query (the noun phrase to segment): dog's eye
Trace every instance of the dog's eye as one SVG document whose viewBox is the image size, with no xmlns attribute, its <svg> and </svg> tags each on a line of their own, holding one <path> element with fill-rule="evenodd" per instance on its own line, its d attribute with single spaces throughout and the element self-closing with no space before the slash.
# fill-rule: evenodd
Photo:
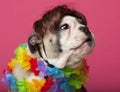
<svg viewBox="0 0 120 92">
<path fill-rule="evenodd" d="M 67 24 L 62 24 L 64 25 L 60 26 L 60 30 L 65 30 L 69 28 L 69 25 Z"/>
</svg>

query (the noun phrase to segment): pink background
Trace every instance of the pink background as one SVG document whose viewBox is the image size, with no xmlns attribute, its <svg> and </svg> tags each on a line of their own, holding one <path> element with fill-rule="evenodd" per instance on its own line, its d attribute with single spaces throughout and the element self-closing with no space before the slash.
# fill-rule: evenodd
<svg viewBox="0 0 120 92">
<path fill-rule="evenodd" d="M 83 12 L 86 15 L 90 29 L 94 32 L 96 39 L 96 46 L 94 51 L 91 55 L 87 57 L 88 63 L 90 67 L 89 81 L 86 85 L 88 92 L 120 92 L 120 40 L 120 4 L 119 6 L 120 2 L 119 0 L 0 0 L 0 78 L 3 76 L 2 71 L 5 67 L 6 68 L 7 64 L 10 59 L 10 58 L 14 56 L 13 52 L 16 47 L 21 43 L 26 42 L 29 34 L 33 31 L 32 27 L 33 23 L 35 20 L 40 18 L 41 14 L 43 14 L 47 9 L 52 8 L 52 7 L 57 5 L 66 3 L 72 7 Z M 4 84 L 0 82 L 0 92 L 7 92 L 7 88 Z"/>
</svg>

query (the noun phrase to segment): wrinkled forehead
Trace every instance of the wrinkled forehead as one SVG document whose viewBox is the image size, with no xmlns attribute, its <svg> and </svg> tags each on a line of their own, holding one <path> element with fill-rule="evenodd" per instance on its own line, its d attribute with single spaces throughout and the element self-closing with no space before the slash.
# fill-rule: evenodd
<svg viewBox="0 0 120 92">
<path fill-rule="evenodd" d="M 63 16 L 62 22 L 61 20 L 60 26 L 65 24 L 69 24 L 70 26 L 77 25 L 86 26 L 82 24 L 82 20 L 72 16 L 65 16 L 64 18 Z"/>
</svg>

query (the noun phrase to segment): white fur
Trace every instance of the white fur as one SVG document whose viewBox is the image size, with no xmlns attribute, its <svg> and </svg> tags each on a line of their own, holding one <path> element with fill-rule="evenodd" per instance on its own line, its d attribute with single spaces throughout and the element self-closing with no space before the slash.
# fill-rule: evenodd
<svg viewBox="0 0 120 92">
<path fill-rule="evenodd" d="M 94 38 L 93 36 L 93 40 L 91 48 L 87 43 L 85 43 L 80 47 L 79 47 L 82 43 L 83 42 L 87 39 L 87 37 L 80 29 L 79 31 L 79 27 L 86 26 L 81 24 L 80 24 L 75 17 L 69 16 L 65 16 L 62 21 L 60 25 L 61 25 L 65 23 L 69 24 L 70 28 L 66 30 L 62 30 L 59 35 L 60 35 L 61 38 L 58 39 L 60 39 L 61 47 L 63 51 L 64 52 L 58 53 L 54 53 L 54 51 L 53 50 L 58 47 L 54 47 L 54 45 L 51 45 L 49 42 L 48 38 L 49 38 L 53 39 L 53 43 L 55 43 L 57 38 L 57 37 L 58 36 L 54 35 L 48 31 L 47 35 L 45 35 L 45 38 L 43 40 L 45 44 L 45 50 L 46 48 L 47 57 L 45 54 L 43 48 L 41 48 L 41 51 L 44 58 L 45 59 L 49 61 L 49 63 L 59 68 L 63 68 L 64 66 L 68 66 L 74 68 L 80 65 L 83 58 L 87 55 L 93 50 L 94 46 Z M 34 78 L 35 79 L 41 79 L 40 77 L 36 77 L 34 74 L 29 71 L 26 71 L 22 69 L 19 65 L 16 65 L 13 70 L 13 73 L 14 75 L 18 80 L 24 77 L 26 79 L 30 81 Z M 31 55 L 32 57 L 36 57 L 38 60 L 41 59 L 38 53 L 39 52 L 37 52 L 33 54 L 30 53 L 29 48 L 27 49 L 28 55 Z M 73 49 L 76 48 L 78 49 Z"/>
<path fill-rule="evenodd" d="M 58 55 L 57 56 L 57 57 L 51 59 L 47 58 L 46 58 L 49 62 L 49 63 L 54 65 L 55 66 L 59 68 L 63 68 L 65 66 L 69 66 L 74 68 L 80 65 L 81 62 L 80 62 L 82 58 L 89 54 L 93 49 L 94 47 L 94 40 L 93 42 L 93 46 L 91 47 L 87 45 L 89 44 L 85 43 L 81 48 L 79 48 L 75 50 L 73 48 L 79 47 L 82 43 L 84 41 L 88 38 L 87 37 L 84 33 L 85 32 L 80 31 L 79 28 L 80 27 L 86 26 L 81 24 L 80 24 L 75 17 L 69 16 L 65 16 L 62 21 L 61 24 L 61 25 L 66 23 L 69 24 L 70 28 L 66 30 L 62 30 L 62 32 L 60 32 L 60 41 L 63 51 L 63 52 Z"/>
</svg>

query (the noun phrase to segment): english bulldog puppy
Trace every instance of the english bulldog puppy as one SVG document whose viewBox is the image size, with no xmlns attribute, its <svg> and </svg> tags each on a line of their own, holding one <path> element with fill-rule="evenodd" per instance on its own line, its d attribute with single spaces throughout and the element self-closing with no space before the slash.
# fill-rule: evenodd
<svg viewBox="0 0 120 92">
<path fill-rule="evenodd" d="M 75 68 L 79 67 L 82 63 L 83 59 L 93 51 L 95 43 L 94 40 L 94 36 L 87 25 L 87 21 L 85 17 L 81 12 L 71 9 L 69 9 L 66 5 L 62 5 L 56 7 L 51 10 L 50 10 L 43 15 L 41 19 L 38 20 L 33 24 L 34 32 L 31 33 L 28 39 L 27 54 L 35 58 L 37 58 L 37 60 L 43 60 L 45 64 L 51 67 L 56 67 L 60 69 L 64 68 L 65 67 Z M 20 65 L 16 64 L 12 72 L 16 79 L 19 80 L 24 77 L 27 80 L 32 81 L 32 79 L 39 79 L 40 81 L 41 77 L 39 76 L 35 76 L 31 71 L 27 71 L 23 69 Z M 74 91 L 76 92 L 86 92 L 85 88 L 83 86 L 81 89 L 77 90 Z"/>
</svg>

